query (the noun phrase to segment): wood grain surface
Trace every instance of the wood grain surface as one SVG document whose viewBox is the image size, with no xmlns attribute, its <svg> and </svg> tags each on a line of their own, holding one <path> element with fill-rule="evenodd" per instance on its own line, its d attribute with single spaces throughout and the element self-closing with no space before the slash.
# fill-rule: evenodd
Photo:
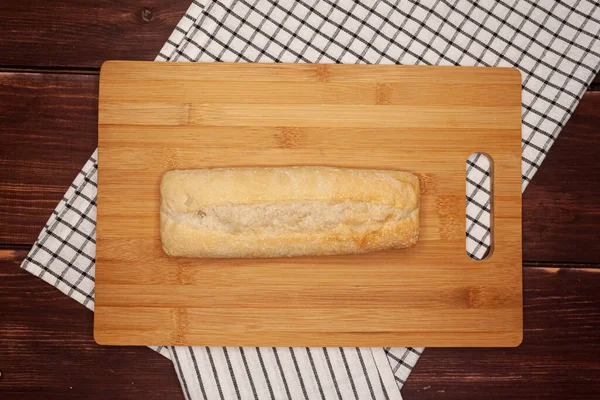
<svg viewBox="0 0 600 400">
<path fill-rule="evenodd" d="M 0 67 L 45 68 L 65 69 L 84 68 L 89 71 L 99 67 L 106 59 L 118 59 L 153 60 L 190 4 L 191 0 L 134 0 L 130 1 L 112 0 L 54 0 L 50 3 L 36 0 L 0 1 L 0 14 L 2 18 L 0 25 Z"/>
<path fill-rule="evenodd" d="M 588 91 L 551 149 L 541 168 L 526 191 L 523 198 L 523 237 L 524 259 L 541 262 L 600 263 L 600 254 L 597 243 L 599 237 L 600 217 L 599 207 L 600 201 L 600 109 L 600 91 Z"/>
<path fill-rule="evenodd" d="M 600 352 L 600 269 L 562 268 L 559 264 L 558 268 L 524 268 L 524 341 L 520 347 L 513 349 L 446 349 L 432 348 L 426 349 L 403 389 L 404 399 L 597 399 L 600 392 L 600 364 L 598 360 Z"/>
<path fill-rule="evenodd" d="M 504 364 L 508 349 L 427 349 L 405 386 L 405 398 L 478 399 L 486 397 L 531 399 L 546 398 L 596 399 L 599 392 L 596 367 L 589 359 L 600 359 L 600 353 L 595 345 L 600 342 L 600 329 L 590 332 L 581 326 L 598 327 L 600 319 L 586 307 L 596 301 L 595 292 L 584 288 L 588 283 L 598 288 L 597 261 L 586 269 L 578 268 L 577 259 L 598 260 L 596 245 L 600 227 L 585 222 L 599 213 L 598 195 L 599 174 L 582 175 L 583 171 L 597 164 L 599 124 L 595 123 L 600 116 L 600 97 L 598 93 L 588 91 L 523 197 L 523 208 L 539 212 L 541 217 L 534 218 L 524 213 L 524 259 L 532 262 L 524 264 L 524 304 L 534 301 L 543 304 L 543 311 L 528 316 L 532 308 L 525 307 L 525 336 L 523 345 L 510 351 L 513 356 Z M 37 191 L 40 200 L 28 203 L 12 201 L 13 209 L 22 215 L 22 223 L 11 232 L 22 239 L 22 250 L 13 252 L 9 262 L 5 251 L 0 259 L 0 341 L 3 345 L 0 361 L 0 398 L 5 399 L 106 399 L 131 399 L 154 398 L 183 399 L 182 393 L 169 361 L 148 349 L 103 347 L 95 345 L 92 335 L 93 315 L 85 308 L 39 279 L 17 268 L 55 205 L 51 196 L 62 194 L 83 163 L 64 159 L 60 148 L 51 145 L 61 139 L 62 130 L 46 130 L 47 119 L 35 117 L 43 103 L 35 103 L 36 88 L 43 89 L 45 81 L 35 73 L 0 74 L 0 85 L 17 78 L 25 84 L 2 91 L 1 104 L 30 102 L 29 130 L 20 130 L 18 135 L 0 135 L 0 154 L 5 165 L 12 168 L 0 168 L 0 213 L 15 196 L 33 195 L 28 185 L 12 185 L 9 192 L 5 183 L 15 175 L 31 178 L 36 176 L 27 164 L 36 159 L 51 166 L 62 165 L 46 177 L 45 185 L 52 190 Z M 537 254 L 566 255 L 575 244 L 580 245 L 570 264 L 560 264 L 561 259 L 542 257 L 561 269 L 561 274 L 543 274 L 545 278 L 554 277 L 552 283 L 536 277 L 531 268 Z M 52 109 L 44 114 L 56 119 L 64 118 L 77 124 L 78 118 L 95 118 L 95 110 L 82 111 L 81 107 Z M 81 95 L 79 102 L 97 95 L 88 85 L 80 85 L 78 91 L 73 75 L 63 75 L 55 82 L 55 90 L 66 88 Z M 547 193 L 578 192 L 580 201 L 590 201 L 588 207 L 582 208 L 575 202 L 555 202 Z M 70 138 L 74 146 L 90 146 L 89 153 L 95 146 L 95 131 L 85 131 Z M 11 130 L 23 120 L 20 116 L 0 113 L 0 123 Z M 554 218 L 544 216 L 544 207 L 551 207 L 566 220 L 561 224 L 553 224 Z M 545 240 L 533 243 L 537 223 L 544 225 Z M 568 316 L 555 319 L 553 311 L 567 306 Z M 3 237 L 0 246 L 15 247 L 9 235 Z M 579 296 L 579 301 L 569 301 L 565 294 L 567 289 Z M 0 228 L 5 229 L 7 213 L 3 213 Z M 537 297 L 541 286 L 552 289 Z M 572 272 L 573 280 L 558 279 Z M 552 178 L 557 173 L 564 173 L 562 180 Z M 16 145 L 27 141 L 28 147 L 21 149 Z M 97 82 L 98 76 L 88 75 L 89 80 Z M 11 321 L 21 321 L 17 330 Z M 570 235 L 557 235 L 567 229 Z M 535 331 L 535 340 L 527 339 Z M 558 331 L 563 339 L 556 341 Z M 61 164 L 53 162 L 58 156 Z M 8 147 L 16 151 L 2 151 Z"/>
<path fill-rule="evenodd" d="M 98 83 L 97 76 L 79 75 L 22 73 L 0 73 L 0 243 L 16 245 L 31 244 L 78 172 L 97 145 L 97 97 Z"/>
<path fill-rule="evenodd" d="M 426 349 L 403 389 L 403 396 L 408 399 L 560 399 L 596 399 L 599 391 L 600 325 L 600 269 L 566 268 L 535 268 L 525 266 L 524 271 L 524 342 L 517 349 Z M 0 399 L 26 399 L 184 399 L 171 362 L 147 348 L 99 346 L 94 343 L 92 332 L 93 313 L 41 280 L 18 268 L 27 251 L 2 251 L 0 255 L 0 338 L 3 347 L 0 362 Z"/>
<path fill-rule="evenodd" d="M 170 362 L 148 349 L 100 347 L 92 343 L 92 313 L 44 282 L 17 268 L 19 264 L 60 197 L 83 163 L 78 160 L 95 147 L 95 130 L 85 129 L 68 137 L 75 149 L 73 158 L 65 157 L 58 143 L 67 131 L 46 129 L 49 119 L 65 119 L 76 125 L 94 118 L 96 111 L 85 107 L 43 107 L 53 96 L 46 96 L 44 102 L 35 102 L 36 89 L 44 89 L 46 80 L 30 73 L 0 74 L 0 85 L 17 78 L 24 84 L 0 92 L 0 157 L 3 163 L 0 169 L 0 247 L 20 249 L 11 261 L 6 261 L 6 252 L 0 259 L 0 399 L 102 399 L 183 398 Z M 600 103 L 598 93 L 588 91 L 524 195 L 524 259 L 532 262 L 524 269 L 525 303 L 538 302 L 540 313 L 525 307 L 525 342 L 519 349 L 491 351 L 483 349 L 427 349 L 405 387 L 405 398 L 476 399 L 486 398 L 555 399 L 597 399 L 599 394 L 597 364 L 589 361 L 599 359 L 598 315 L 587 307 L 598 300 L 588 283 L 598 288 L 597 273 L 576 267 L 585 259 L 595 270 L 598 266 L 597 239 L 600 227 L 587 222 L 599 214 L 598 174 L 584 174 L 597 165 Z M 80 67 L 75 73 L 89 73 L 85 79 L 97 83 L 97 67 L 108 58 L 152 59 L 189 4 L 189 0 L 128 2 L 54 0 L 49 8 L 47 3 L 29 0 L 0 3 L 3 18 L 0 24 L 0 67 L 23 67 L 18 71 Z M 97 92 L 70 75 L 62 75 L 50 89 L 71 92 L 73 104 L 83 104 Z M 20 102 L 27 102 L 27 130 L 18 130 L 18 135 L 4 135 L 24 121 L 22 115 L 4 112 L 7 104 L 14 108 Z M 529 266 L 538 264 L 537 258 L 561 266 L 560 273 L 537 276 Z M 53 173 L 44 175 L 44 184 L 33 191 L 30 184 L 46 168 L 51 168 Z M 555 201 L 557 194 L 576 192 L 579 201 Z M 12 213 L 20 215 L 13 230 L 8 222 Z M 595 90 L 600 89 L 600 74 L 591 86 Z M 589 110 L 588 117 L 578 118 L 582 109 Z M 570 264 L 560 264 L 560 257 L 568 257 Z M 14 176 L 23 177 L 22 182 L 13 183 Z M 554 311 L 567 310 L 555 319 Z M 533 331 L 536 340 L 527 339 Z M 9 204 L 12 211 L 4 212 Z"/>
<path fill-rule="evenodd" d="M 521 225 L 521 77 L 515 69 L 389 66 L 379 65 L 215 64 L 110 62 L 102 67 L 99 102 L 99 182 L 97 231 L 95 337 L 100 344 L 125 345 L 340 346 L 517 346 L 522 338 Z M 167 170 L 247 166 L 287 166 L 291 165 L 321 165 L 351 168 L 397 170 L 417 173 L 422 183 L 419 242 L 414 248 L 345 256 L 218 260 L 168 257 L 160 245 L 158 181 Z M 476 150 L 492 154 L 494 166 L 494 240 L 492 256 L 482 261 L 471 260 L 465 252 L 465 160 Z M 281 141 L 292 134 L 295 143 Z"/>
<path fill-rule="evenodd" d="M 0 138 L 0 244 L 29 245 L 33 242 L 52 211 L 87 158 L 97 146 L 97 101 L 98 75 L 15 73 L 0 73 L 0 121 L 3 130 Z M 523 196 L 523 259 L 532 262 L 570 263 L 583 262 L 600 263 L 600 252 L 596 251 L 599 224 L 590 222 L 598 218 L 596 199 L 600 198 L 600 164 L 596 161 L 600 150 L 600 91 L 587 91 L 538 172 Z M 574 192 L 569 201 L 553 201 L 558 197 L 567 197 Z M 68 145 L 69 155 L 61 150 Z M 576 245 L 577 252 L 570 251 Z"/>
<path fill-rule="evenodd" d="M 0 399 L 143 399 L 184 399 L 171 361 L 148 348 L 140 347 L 111 347 L 99 346 L 94 342 L 92 333 L 93 313 L 47 283 L 18 267 L 28 251 L 0 250 L 0 374 Z"/>
</svg>

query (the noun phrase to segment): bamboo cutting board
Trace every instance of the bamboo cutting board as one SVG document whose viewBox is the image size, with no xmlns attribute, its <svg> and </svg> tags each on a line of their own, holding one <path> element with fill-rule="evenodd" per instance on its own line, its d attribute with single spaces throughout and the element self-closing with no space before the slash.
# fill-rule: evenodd
<svg viewBox="0 0 600 400">
<path fill-rule="evenodd" d="M 515 69 L 364 65 L 206 64 L 135 62 L 107 62 L 101 70 L 99 109 L 99 174 L 95 320 L 94 333 L 97 343 L 119 345 L 299 346 L 517 346 L 522 338 L 521 216 L 521 77 Z M 166 170 L 223 167 L 313 165 L 412 171 L 421 182 L 420 242 L 414 248 L 359 255 L 276 259 L 227 260 L 172 258 L 162 252 L 159 233 L 160 179 Z M 486 152 L 493 161 L 493 251 L 485 261 L 470 260 L 465 249 L 465 161 L 472 152 Z"/>
</svg>

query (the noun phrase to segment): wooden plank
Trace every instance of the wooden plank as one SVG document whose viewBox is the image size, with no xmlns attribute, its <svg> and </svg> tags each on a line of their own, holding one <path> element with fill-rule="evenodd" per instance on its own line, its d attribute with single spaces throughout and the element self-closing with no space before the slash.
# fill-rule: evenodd
<svg viewBox="0 0 600 400">
<path fill-rule="evenodd" d="M 96 345 L 92 336 L 93 313 L 40 279 L 19 268 L 20 263 L 27 253 L 23 251 L 0 250 L 0 342 L 2 346 L 0 361 L 0 396 L 3 400 L 14 399 L 165 399 L 184 399 L 171 361 L 148 348 L 140 347 L 104 347 Z"/>
<path fill-rule="evenodd" d="M 97 241 L 95 337 L 102 344 L 131 344 L 285 346 L 375 346 L 379 345 L 516 346 L 521 340 L 521 77 L 516 69 L 395 66 L 388 65 L 228 64 L 125 62 L 104 63 L 101 73 L 99 108 L 99 179 Z M 165 170 L 244 166 L 287 166 L 291 165 L 317 165 L 416 172 L 425 182 L 421 196 L 419 241 L 415 248 L 344 256 L 266 259 L 184 259 L 165 255 L 159 237 L 159 182 Z M 465 160 L 474 150 L 494 154 L 494 252 L 490 258 L 480 262 L 472 261 L 465 252 Z M 436 102 L 407 104 L 399 94 L 415 86 L 435 97 Z M 333 85 L 340 89 L 335 101 L 314 87 Z M 299 141 L 278 146 L 278 137 L 293 130 Z M 264 98 L 279 98 L 279 104 L 262 104 L 250 95 L 258 90 Z M 170 91 L 146 91 L 147 86 L 172 83 Z M 217 95 L 221 80 L 232 90 L 231 96 Z M 152 289 L 138 278 L 142 275 L 157 278 Z M 461 82 L 462 105 L 454 101 L 457 82 Z M 210 300 L 189 293 L 202 292 L 212 286 Z M 359 95 L 379 92 L 384 85 L 386 97 Z M 204 141 L 221 142 L 221 146 L 205 148 Z M 135 141 L 123 134 L 124 129 L 136 136 Z M 166 125 L 189 129 L 159 129 Z M 252 140 L 245 140 L 251 128 Z M 349 302 L 348 293 L 357 301 Z"/>
<path fill-rule="evenodd" d="M 600 373 L 600 366 L 597 361 L 600 355 L 600 276 L 596 269 L 558 268 L 524 268 L 525 331 L 523 344 L 517 349 L 427 349 L 403 389 L 404 398 L 479 399 L 504 399 L 509 398 L 532 399 L 594 399 L 600 389 L 597 377 Z M 0 340 L 2 347 L 0 394 L 1 399 L 36 399 L 42 397 L 50 399 L 160 398 L 183 399 L 182 393 L 169 360 L 146 348 L 97 346 L 92 339 L 92 313 L 48 284 L 20 269 L 19 265 L 26 253 L 22 251 L 1 250 L 0 255 Z"/>
<path fill-rule="evenodd" d="M 97 145 L 97 103 L 98 77 L 90 75 L 41 74 L 31 73 L 0 73 L 0 122 L 2 129 L 0 136 L 0 244 L 31 244 L 78 172 Z"/>
<path fill-rule="evenodd" d="M 552 148 L 542 166 L 525 192 L 523 199 L 523 251 L 525 260 L 552 262 L 600 263 L 600 258 L 597 242 L 600 235 L 600 165 L 598 158 L 600 151 L 600 91 L 588 91 Z"/>
<path fill-rule="evenodd" d="M 15 73 L 0 73 L 0 102 L 3 112 L 1 119 L 3 130 L 0 141 L 0 243 L 31 244 L 70 183 L 96 145 L 97 76 Z M 575 262 L 580 259 L 597 262 L 600 255 L 595 250 L 595 238 L 600 237 L 599 224 L 590 223 L 599 215 L 600 204 L 592 200 L 600 197 L 598 165 L 594 156 L 600 152 L 598 129 L 600 116 L 600 92 L 587 92 L 524 195 L 523 209 L 524 260 L 563 261 Z M 278 146 L 302 145 L 304 138 L 293 132 L 282 132 L 269 143 L 255 143 L 253 131 L 244 140 L 258 146 Z M 564 201 L 567 193 L 575 193 L 578 201 Z M 220 141 L 203 143 L 211 148 L 221 146 Z M 577 245 L 577 255 L 572 251 L 573 245 Z"/>
<path fill-rule="evenodd" d="M 98 68 L 106 59 L 153 60 L 190 4 L 190 0 L 135 0 L 126 2 L 107 0 L 54 0 L 51 5 L 35 0 L 0 1 L 0 12 L 2 19 L 0 26 L 0 66 L 75 68 Z"/>
<path fill-rule="evenodd" d="M 426 349 L 403 389 L 404 397 L 410 399 L 424 398 L 449 399 L 596 399 L 600 390 L 600 365 L 598 361 L 600 353 L 600 273 L 598 269 L 526 268 L 524 272 L 524 341 L 520 347 L 512 349 Z"/>
</svg>

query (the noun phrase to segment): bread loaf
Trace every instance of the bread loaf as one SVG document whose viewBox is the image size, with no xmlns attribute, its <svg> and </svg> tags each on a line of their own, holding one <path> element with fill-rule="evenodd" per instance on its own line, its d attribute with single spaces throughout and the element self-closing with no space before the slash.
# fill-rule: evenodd
<svg viewBox="0 0 600 400">
<path fill-rule="evenodd" d="M 348 254 L 368 252 L 385 249 L 410 247 L 416 244 L 419 232 L 419 182 L 416 176 L 408 172 L 299 166 L 274 168 L 235 168 L 168 171 L 163 175 L 161 185 L 161 238 L 164 251 L 172 256 L 212 258 L 250 258 Z"/>
</svg>

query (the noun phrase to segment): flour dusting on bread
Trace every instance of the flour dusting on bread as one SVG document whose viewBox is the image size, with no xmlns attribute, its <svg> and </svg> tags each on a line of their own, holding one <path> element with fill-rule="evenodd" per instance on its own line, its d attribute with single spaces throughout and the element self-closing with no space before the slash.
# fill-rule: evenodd
<svg viewBox="0 0 600 400">
<path fill-rule="evenodd" d="M 411 247 L 417 243 L 419 228 L 419 179 L 410 173 L 397 171 L 363 170 L 325 167 L 281 167 L 277 168 L 238 168 L 170 171 L 164 174 L 161 184 L 161 237 L 165 252 L 171 256 L 229 258 L 272 257 L 316 255 L 353 254 L 393 248 Z"/>
</svg>

